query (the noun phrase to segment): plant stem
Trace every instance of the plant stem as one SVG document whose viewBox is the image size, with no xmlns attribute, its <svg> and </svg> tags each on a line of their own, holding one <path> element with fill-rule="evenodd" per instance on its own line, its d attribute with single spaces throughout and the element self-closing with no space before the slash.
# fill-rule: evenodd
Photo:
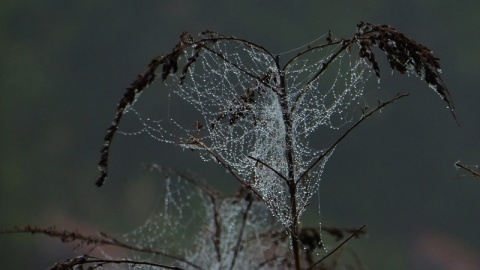
<svg viewBox="0 0 480 270">
<path fill-rule="evenodd" d="M 287 95 L 285 75 L 282 71 L 280 74 L 280 89 L 279 94 L 280 103 L 284 114 L 282 114 L 285 127 L 285 155 L 287 163 L 288 172 L 287 179 L 287 183 L 289 190 L 291 211 L 290 209 L 291 221 L 289 230 L 291 243 L 292 243 L 292 250 L 294 257 L 295 265 L 295 269 L 299 270 L 301 269 L 298 240 L 298 218 L 296 196 L 297 191 L 295 181 L 295 168 L 294 149 L 293 132 L 291 114 L 289 107 Z M 280 67 L 279 62 L 277 58 L 277 66 Z"/>
</svg>

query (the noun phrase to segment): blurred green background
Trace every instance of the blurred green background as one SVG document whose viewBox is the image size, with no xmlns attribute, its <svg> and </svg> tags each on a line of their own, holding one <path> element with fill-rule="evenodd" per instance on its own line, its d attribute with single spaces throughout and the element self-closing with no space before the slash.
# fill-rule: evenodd
<svg viewBox="0 0 480 270">
<path fill-rule="evenodd" d="M 183 30 L 194 34 L 207 29 L 248 39 L 264 46 L 273 52 L 283 52 L 307 43 L 331 30 L 336 37 L 351 37 L 359 20 L 390 25 L 430 48 L 441 60 L 444 81 L 450 89 L 462 127 L 458 128 L 440 98 L 417 79 L 389 75 L 388 67 L 383 67 L 381 90 L 372 89 L 373 93 L 390 97 L 399 92 L 410 92 L 411 96 L 391 106 L 359 128 L 339 147 L 327 164 L 320 189 L 321 219 L 325 226 L 357 227 L 367 223 L 369 237 L 351 243 L 366 265 L 373 269 L 480 269 L 480 179 L 466 177 L 452 165 L 459 159 L 467 164 L 480 163 L 480 93 L 479 89 L 480 27 L 480 1 L 413 1 L 346 1 L 158 1 L 4 1 L 0 3 L 0 127 L 0 226 L 31 225 L 65 227 L 91 233 L 102 230 L 119 236 L 140 225 L 151 215 L 159 201 L 158 176 L 141 168 L 141 162 L 154 162 L 182 169 L 188 168 L 213 181 L 215 187 L 232 193 L 236 188 L 236 182 L 221 169 L 201 162 L 195 155 L 158 142 L 146 136 L 117 136 L 112 145 L 110 175 L 105 186 L 100 189 L 95 186 L 100 149 L 105 131 L 113 118 L 117 102 L 137 74 L 143 72 L 150 59 L 171 49 Z M 71 247 L 43 236 L 19 235 L 0 235 L 0 260 L 2 269 L 45 269 L 57 260 L 72 256 Z"/>
</svg>

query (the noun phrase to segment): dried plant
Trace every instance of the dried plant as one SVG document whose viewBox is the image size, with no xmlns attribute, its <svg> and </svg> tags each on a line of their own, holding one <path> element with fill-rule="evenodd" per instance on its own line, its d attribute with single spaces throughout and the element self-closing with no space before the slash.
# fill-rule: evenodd
<svg viewBox="0 0 480 270">
<path fill-rule="evenodd" d="M 96 185 L 102 186 L 107 176 L 109 147 L 122 117 L 131 107 L 141 93 L 156 79 L 157 69 L 161 68 L 161 80 L 169 85 L 174 93 L 192 105 L 202 118 L 193 120 L 195 128 L 182 127 L 179 122 L 171 120 L 172 126 L 181 127 L 176 134 L 183 132 L 186 137 L 170 137 L 164 131 L 165 125 L 149 125 L 145 119 L 139 118 L 146 127 L 144 131 L 161 141 L 177 144 L 184 148 L 199 150 L 206 160 L 213 159 L 228 170 L 237 181 L 263 201 L 289 233 L 296 269 L 300 269 L 299 246 L 299 219 L 309 203 L 310 197 L 317 191 L 322 172 L 326 162 L 337 145 L 354 129 L 366 119 L 386 106 L 408 95 L 400 94 L 370 110 L 364 110 L 359 120 L 327 148 L 320 150 L 309 147 L 308 140 L 323 124 L 334 128 L 333 120 L 337 116 L 342 119 L 349 106 L 363 95 L 364 84 L 372 71 L 380 79 L 380 68 L 373 48 L 378 48 L 384 52 L 392 70 L 417 76 L 434 89 L 447 104 L 455 118 L 451 97 L 440 76 L 440 65 L 430 49 L 418 43 L 388 25 L 376 25 L 360 22 L 352 39 L 334 39 L 329 32 L 325 43 L 309 45 L 291 58 L 282 66 L 279 55 L 275 55 L 263 47 L 247 40 L 206 31 L 197 39 L 187 33 L 182 34 L 179 42 L 170 53 L 152 60 L 146 73 L 137 77 L 119 103 L 116 116 L 106 135 L 100 163 L 100 176 Z M 340 71 L 330 87 L 324 87 L 321 76 L 336 63 Z M 350 57 L 345 70 L 341 64 L 345 56 Z M 343 78 L 344 85 L 337 87 L 338 78 Z"/>
<path fill-rule="evenodd" d="M 103 234 L 97 237 L 85 236 L 78 233 L 28 227 L 12 230 L 18 232 L 42 233 L 68 241 L 74 241 L 95 246 L 112 245 L 148 254 L 147 258 L 137 256 L 134 260 L 100 259 L 88 254 L 56 264 L 52 269 L 70 269 L 82 265 L 90 265 L 92 269 L 108 264 L 124 264 L 143 269 L 165 268 L 170 269 L 305 269 L 329 269 L 314 251 L 323 245 L 318 228 L 300 228 L 301 215 L 306 211 L 312 196 L 317 192 L 325 164 L 338 145 L 365 120 L 408 94 L 399 94 L 386 101 L 379 101 L 376 106 L 358 106 L 363 99 L 366 82 L 372 77 L 380 78 L 380 68 L 375 50 L 383 51 L 391 69 L 402 74 L 411 74 L 425 81 L 448 106 L 455 120 L 454 107 L 448 90 L 441 78 L 438 60 L 429 49 L 387 25 L 376 25 L 360 22 L 352 38 L 334 38 L 330 31 L 319 41 L 313 42 L 300 49 L 282 54 L 274 54 L 262 46 L 247 40 L 205 30 L 198 38 L 184 32 L 171 52 L 152 59 L 145 74 L 138 75 L 118 103 L 116 114 L 105 136 L 99 164 L 100 175 L 95 185 L 102 186 L 107 178 L 110 147 L 124 115 L 129 112 L 137 116 L 143 127 L 138 133 L 145 133 L 160 141 L 196 151 L 206 161 L 213 161 L 225 168 L 243 188 L 236 196 L 226 196 L 208 187 L 205 183 L 178 172 L 156 165 L 149 168 L 160 169 L 166 176 L 166 191 L 163 212 L 149 219 L 145 225 L 126 237 L 127 243 Z M 137 111 L 135 103 L 150 85 L 157 81 L 157 76 L 168 91 L 197 111 L 189 120 L 169 118 L 154 120 Z M 312 147 L 311 137 L 322 135 L 321 127 L 343 130 L 336 140 L 324 143 L 323 147 Z M 168 236 L 179 234 L 181 230 L 194 232 L 195 246 L 180 248 L 173 246 L 178 242 Z M 364 232 L 362 228 L 345 231 L 333 228 L 322 229 L 342 240 L 347 232 L 352 235 L 339 245 Z M 361 107 L 361 113 L 356 119 L 353 107 Z M 281 61 L 288 53 L 294 56 Z M 193 204 L 200 208 L 191 210 Z"/>
</svg>

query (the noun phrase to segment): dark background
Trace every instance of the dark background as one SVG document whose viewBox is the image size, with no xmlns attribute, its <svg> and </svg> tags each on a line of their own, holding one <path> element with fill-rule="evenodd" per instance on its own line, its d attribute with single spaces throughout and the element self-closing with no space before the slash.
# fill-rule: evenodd
<svg viewBox="0 0 480 270">
<path fill-rule="evenodd" d="M 444 80 L 452 94 L 461 127 L 457 127 L 441 99 L 422 82 L 414 78 L 392 76 L 384 65 L 381 90 L 371 89 L 381 97 L 407 91 L 412 95 L 370 119 L 340 146 L 327 164 L 320 188 L 322 225 L 355 228 L 367 223 L 369 237 L 351 243 L 366 265 L 373 269 L 480 269 L 480 179 L 466 177 L 452 165 L 459 160 L 467 164 L 480 163 L 479 149 L 480 119 L 478 106 L 480 99 L 478 72 L 480 55 L 478 30 L 480 3 L 476 1 L 345 1 L 176 1 L 3 1 L 0 5 L 0 226 L 31 225 L 65 227 L 91 233 L 106 231 L 118 236 L 130 231 L 147 220 L 160 199 L 156 175 L 142 169 L 141 162 L 155 162 L 181 169 L 188 168 L 211 180 L 215 187 L 232 193 L 236 188 L 236 182 L 221 169 L 213 169 L 190 153 L 165 145 L 145 136 L 117 136 L 112 147 L 110 176 L 105 187 L 100 189 L 95 186 L 99 153 L 105 131 L 113 118 L 117 101 L 138 73 L 143 72 L 150 58 L 170 51 L 183 30 L 195 34 L 206 29 L 251 40 L 275 52 L 283 52 L 307 43 L 331 30 L 336 37 L 351 37 L 359 20 L 390 25 L 430 48 L 441 60 Z M 0 235 L 0 262 L 3 269 L 45 269 L 57 260 L 72 256 L 70 247 L 43 236 L 19 235 Z"/>
</svg>

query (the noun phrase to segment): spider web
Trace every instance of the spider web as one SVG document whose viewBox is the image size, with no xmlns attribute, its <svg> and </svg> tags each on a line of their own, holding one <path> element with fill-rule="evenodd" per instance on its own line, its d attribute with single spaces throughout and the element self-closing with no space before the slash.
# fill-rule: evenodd
<svg viewBox="0 0 480 270">
<path fill-rule="evenodd" d="M 187 116 L 169 117 L 159 120 L 153 120 L 141 114 L 136 106 L 132 106 L 128 112 L 134 112 L 144 127 L 137 133 L 147 133 L 158 141 L 176 144 L 186 149 L 200 150 L 200 154 L 204 161 L 224 162 L 247 183 L 257 190 L 279 221 L 287 228 L 291 223 L 289 191 L 285 179 L 288 173 L 286 134 L 286 128 L 283 116 L 288 109 L 291 113 L 295 179 L 300 180 L 297 184 L 297 208 L 300 216 L 312 195 L 317 191 L 323 170 L 331 152 L 301 179 L 300 178 L 325 149 L 310 146 L 310 138 L 321 136 L 320 127 L 338 129 L 352 119 L 350 106 L 359 102 L 366 82 L 372 75 L 372 69 L 365 60 L 346 50 L 341 50 L 341 43 L 317 46 L 310 44 L 306 50 L 300 51 L 281 68 L 273 55 L 261 47 L 240 39 L 220 38 L 214 42 L 198 46 L 187 46 L 179 60 L 179 66 L 184 66 L 183 72 L 171 74 L 164 83 L 175 97 L 187 103 L 179 106 L 189 106 L 196 111 Z M 285 98 L 288 108 L 282 107 L 281 99 L 284 88 Z M 281 76 L 285 77 L 285 86 L 281 85 Z"/>
<path fill-rule="evenodd" d="M 190 175 L 154 164 L 150 167 L 164 174 L 164 199 L 155 214 L 151 217 L 141 226 L 124 236 L 127 243 L 140 247 L 162 252 L 162 255 L 152 255 L 153 252 L 133 255 L 135 260 L 174 266 L 184 269 L 276 269 L 285 264 L 285 258 L 289 252 L 288 241 L 283 241 L 274 234 L 282 230 L 262 201 L 248 199 L 245 195 L 240 193 L 236 196 L 226 197 L 202 184 L 202 180 Z M 137 264 L 128 269 L 158 269 L 158 266 L 152 266 Z"/>
<path fill-rule="evenodd" d="M 318 191 L 324 167 L 339 142 L 368 117 L 408 94 L 400 94 L 386 102 L 381 102 L 372 110 L 362 110 L 360 118 L 332 143 L 328 141 L 328 131 L 338 130 L 358 116 L 358 104 L 366 104 L 364 90 L 367 83 L 374 73 L 379 83 L 380 69 L 372 48 L 376 47 L 384 52 L 391 69 L 403 74 L 414 74 L 433 88 L 448 105 L 455 120 L 452 99 L 440 76 L 440 65 L 430 49 L 412 40 L 388 25 L 376 25 L 360 22 L 353 38 L 333 40 L 329 31 L 324 44 L 319 38 L 304 48 L 289 51 L 280 55 L 274 55 L 264 48 L 252 42 L 207 31 L 197 40 L 185 32 L 171 53 L 152 60 L 146 73 L 138 76 L 119 102 L 116 115 L 105 137 L 99 164 L 100 176 L 95 184 L 102 186 L 108 174 L 109 147 L 123 115 L 128 113 L 134 116 L 142 126 L 137 132 L 122 132 L 133 135 L 145 133 L 159 141 L 197 151 L 203 160 L 218 163 L 234 176 L 248 192 L 231 197 L 222 196 L 177 173 L 166 172 L 164 201 L 161 209 L 141 227 L 125 237 L 129 242 L 154 249 L 173 251 L 170 255 L 163 252 L 155 253 L 170 259 L 171 264 L 187 268 L 269 268 L 276 269 L 291 265 L 289 253 L 303 236 L 297 231 L 300 218 L 313 194 Z M 168 88 L 168 107 L 164 116 L 152 117 L 144 114 L 138 102 L 139 96 L 155 79 L 161 65 L 162 87 Z M 302 245 L 305 250 L 321 246 L 321 236 L 314 234 L 314 241 Z M 290 236 L 282 238 L 271 233 L 280 231 L 276 224 L 281 224 Z M 282 241 L 288 238 L 291 248 Z"/>
</svg>

